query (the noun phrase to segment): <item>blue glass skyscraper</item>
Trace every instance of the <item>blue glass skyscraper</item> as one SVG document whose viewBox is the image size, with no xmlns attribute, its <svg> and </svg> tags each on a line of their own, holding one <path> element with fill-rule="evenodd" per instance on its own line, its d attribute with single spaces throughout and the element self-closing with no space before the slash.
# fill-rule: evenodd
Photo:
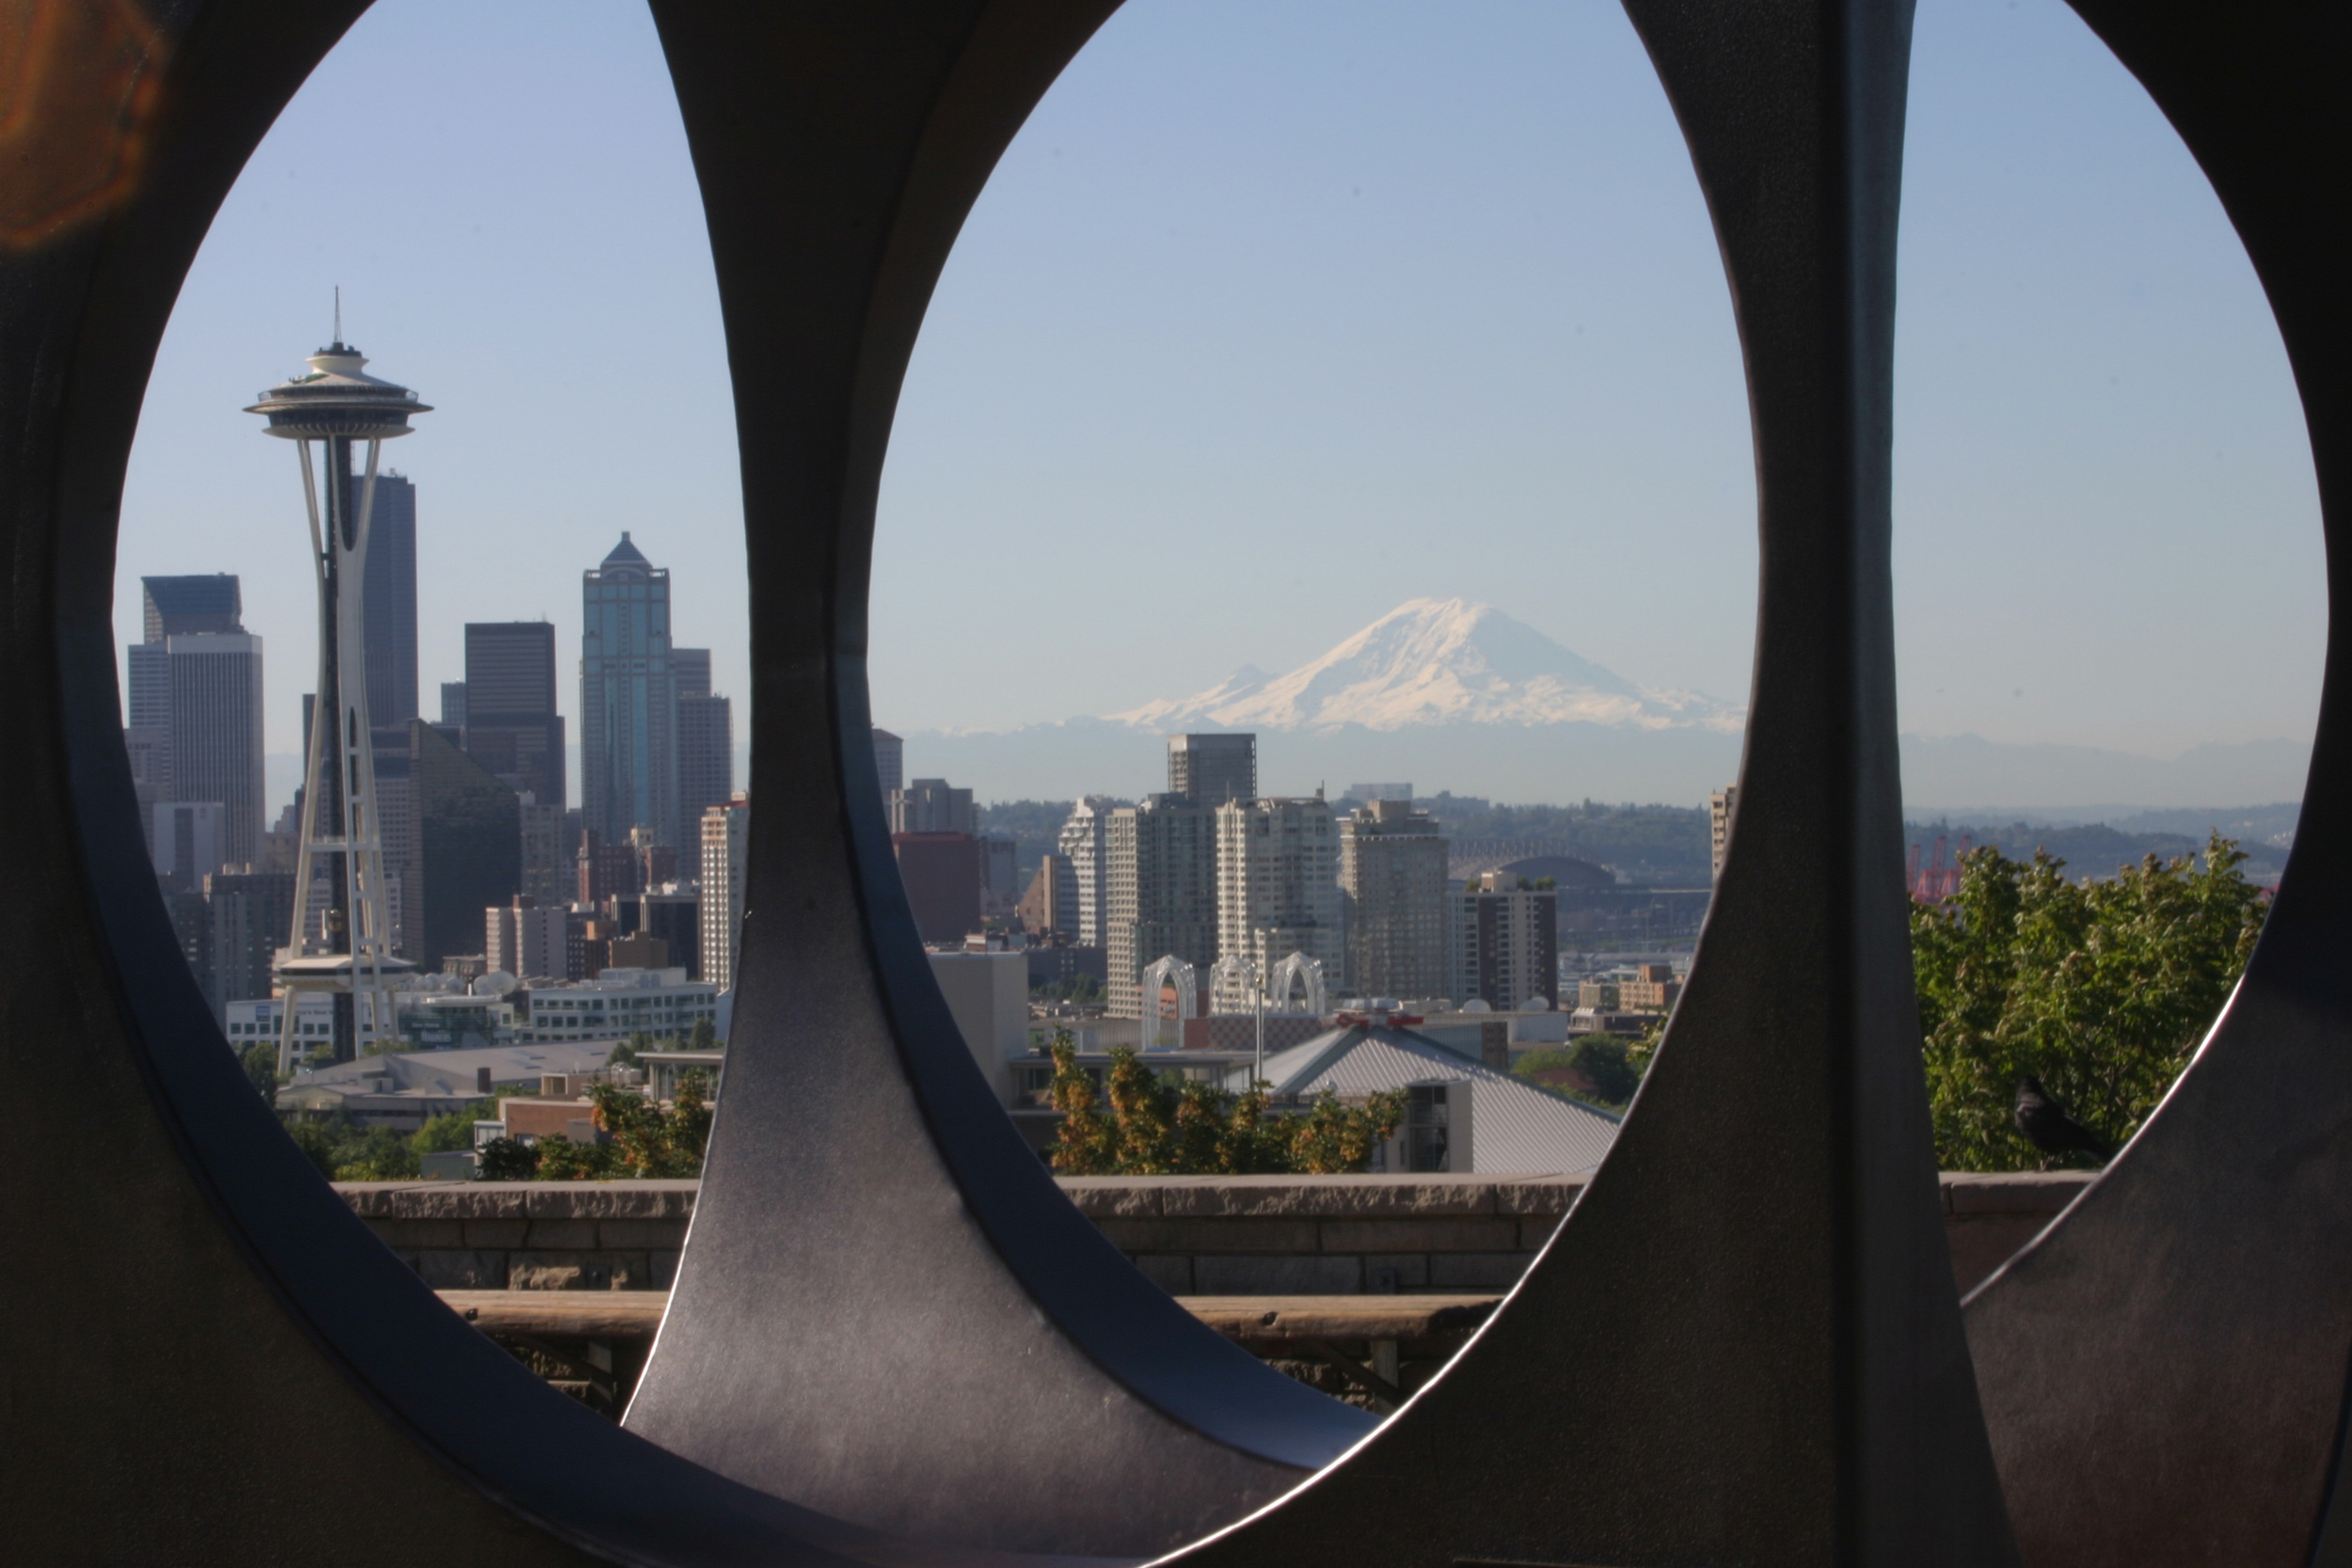
<svg viewBox="0 0 2352 1568">
<path fill-rule="evenodd" d="M 648 827 L 661 843 L 678 847 L 674 677 L 671 661 L 669 572 L 651 565 L 626 534 L 598 567 L 584 573 L 580 718 L 583 826 L 610 844 L 623 842 L 633 828 Z"/>
</svg>

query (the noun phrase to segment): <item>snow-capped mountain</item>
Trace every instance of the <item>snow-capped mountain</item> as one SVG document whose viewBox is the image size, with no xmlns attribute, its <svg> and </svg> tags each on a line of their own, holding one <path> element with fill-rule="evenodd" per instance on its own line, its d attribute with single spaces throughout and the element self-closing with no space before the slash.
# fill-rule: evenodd
<svg viewBox="0 0 2352 1568">
<path fill-rule="evenodd" d="M 1108 719 L 1160 734 L 1198 728 L 1330 731 L 1349 725 L 1378 732 L 1436 725 L 1538 726 L 1577 722 L 1649 730 L 1695 729 L 1737 734 L 1744 721 L 1742 710 L 1695 693 L 1642 688 L 1586 659 L 1489 605 L 1457 599 L 1409 600 L 1314 660 L 1278 677 L 1247 666 L 1216 687 L 1182 700 L 1159 700 Z"/>
</svg>

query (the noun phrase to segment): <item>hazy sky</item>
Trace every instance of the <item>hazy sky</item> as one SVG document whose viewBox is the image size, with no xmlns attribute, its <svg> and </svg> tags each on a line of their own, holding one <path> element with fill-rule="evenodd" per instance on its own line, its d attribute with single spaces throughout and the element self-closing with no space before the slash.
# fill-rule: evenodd
<svg viewBox="0 0 2352 1568">
<path fill-rule="evenodd" d="M 1744 699 L 1754 624 L 1753 458 L 1728 299 L 1704 209 L 1664 97 L 1618 8 L 1587 0 L 1470 5 L 1132 0 L 1073 66 L 1009 152 L 952 257 L 910 373 L 883 490 L 874 621 L 877 719 L 894 728 L 1006 727 L 1191 692 L 1248 661 L 1276 671 L 1305 660 L 1408 596 L 1486 599 L 1633 680 Z M 620 0 L 379 0 L 289 109 L 236 188 L 190 278 L 155 372 L 125 499 L 118 626 L 135 638 L 142 573 L 236 570 L 268 652 L 272 752 L 292 752 L 313 654 L 298 476 L 242 407 L 327 335 L 329 287 L 343 285 L 347 336 L 438 409 L 386 455 L 419 483 L 424 706 L 459 672 L 463 621 L 548 616 L 560 627 L 565 712 L 576 708 L 579 578 L 626 528 L 675 577 L 679 641 L 712 645 L 720 689 L 746 696 L 737 454 L 717 308 L 691 170 L 649 19 Z M 2315 498 L 2299 409 L 2268 309 L 2206 183 L 2138 88 L 2056 0 L 1924 0 L 1919 10 L 1903 221 L 1896 475 L 1903 726 L 2166 754 L 2198 742 L 2309 736 L 2325 627 Z M 402 154 L 342 173 L 333 160 L 353 119 L 396 127 Z"/>
</svg>

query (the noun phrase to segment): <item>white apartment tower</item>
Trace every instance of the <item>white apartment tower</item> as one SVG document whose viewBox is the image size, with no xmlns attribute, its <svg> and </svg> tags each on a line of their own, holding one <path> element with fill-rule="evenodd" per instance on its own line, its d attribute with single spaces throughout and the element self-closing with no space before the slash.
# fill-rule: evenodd
<svg viewBox="0 0 2352 1568">
<path fill-rule="evenodd" d="M 1328 804 L 1320 794 L 1311 798 L 1273 798 L 1248 801 L 1230 800 L 1216 809 L 1217 954 L 1249 959 L 1260 977 L 1270 977 L 1275 965 L 1295 951 L 1321 962 L 1327 974 L 1340 974 L 1343 961 L 1338 832 Z M 1212 1000 L 1213 1011 L 1234 1014 L 1253 1009 L 1252 992 L 1235 976 L 1219 974 Z"/>
<path fill-rule="evenodd" d="M 1408 799 L 1380 799 L 1366 804 L 1340 823 L 1339 872 L 1346 954 L 1344 988 L 1350 995 L 1411 999 L 1447 996 L 1448 843 L 1429 815 L 1413 810 Z"/>
<path fill-rule="evenodd" d="M 749 796 L 739 791 L 727 804 L 708 807 L 701 817 L 700 905 L 701 929 L 699 935 L 701 979 L 714 984 L 723 992 L 736 985 L 748 866 Z"/>
<path fill-rule="evenodd" d="M 1074 940 L 1079 945 L 1104 946 L 1108 911 L 1108 829 L 1114 802 L 1106 797 L 1088 797 L 1081 800 L 1059 832 L 1056 851 L 1068 859 L 1075 890 L 1076 922 Z"/>
</svg>

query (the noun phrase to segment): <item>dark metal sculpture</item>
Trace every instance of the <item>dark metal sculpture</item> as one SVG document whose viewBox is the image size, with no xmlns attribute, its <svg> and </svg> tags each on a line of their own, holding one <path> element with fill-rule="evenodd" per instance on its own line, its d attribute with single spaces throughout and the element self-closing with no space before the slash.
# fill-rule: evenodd
<svg viewBox="0 0 2352 1568">
<path fill-rule="evenodd" d="M 672 1319 L 625 1432 L 556 1397 L 436 1302 L 314 1177 L 224 1050 L 153 897 L 117 726 L 109 609 L 116 506 L 144 381 L 182 276 L 243 161 L 362 0 L 17 0 L 1 17 L 0 279 L 0 504 L 10 767 L 0 777 L 26 896 L 0 907 L 0 1045 L 15 1083 L 71 1082 L 2 1144 L 17 1243 L 41 1288 L 8 1294 L 0 1557 L 28 1562 L 972 1563 L 1154 1552 L 1237 1516 L 1356 1443 L 1365 1425 L 1213 1341 L 1132 1275 L 1026 1162 L 957 1044 L 888 866 L 866 736 L 864 605 L 874 499 L 897 388 L 936 274 L 995 157 L 1110 0 L 662 0 L 656 6 L 706 199 L 744 426 L 760 802 L 729 1093 Z M 1756 408 L 1764 546 L 1756 686 L 1739 828 L 1715 916 L 1667 1045 L 1611 1159 L 1519 1291 L 1438 1384 L 1299 1491 L 1184 1554 L 1200 1562 L 2003 1562 L 2014 1555 L 1994 1464 L 2000 1459 L 2029 1560 L 2280 1560 L 2323 1509 L 2351 1338 L 2339 1129 L 2352 1113 L 2337 915 L 2321 901 L 2351 831 L 2308 816 L 2268 936 L 2230 1018 L 2173 1100 L 2080 1207 L 1970 1308 L 1989 1445 L 1938 1226 L 1904 944 L 1886 560 L 1891 282 L 1909 7 L 1851 0 L 1635 0 L 1630 7 L 1683 120 L 1724 248 Z M 2301 0 L 2210 12 L 2086 6 L 2204 159 L 2272 290 L 2312 413 L 2324 498 L 2335 487 L 2345 372 L 2334 279 L 2342 23 Z M 2143 1523 L 2249 1380 L 2282 1416 L 2230 1471 L 2265 1512 L 2260 1528 L 2161 1542 Z M 2344 773 L 2344 682 L 2330 680 L 2312 796 Z M 2153 1400 L 2134 1401 L 2149 1352 L 2173 1357 Z M 2194 1246 L 2156 1199 L 2188 1193 Z M 2249 1307 L 2277 1315 L 2281 1334 L 2234 1333 Z"/>
<path fill-rule="evenodd" d="M 2262 939 L 2235 994 L 2189 1069 L 2132 1143 L 2047 1233 L 1970 1296 L 1965 1315 L 2004 1483 L 2028 1561 L 2092 1568 L 2219 1563 L 2263 1568 L 2352 1561 L 2352 1519 L 2339 1500 L 2323 1541 L 2317 1524 L 2330 1496 L 2344 1497 L 2340 1453 L 2352 1352 L 2352 959 L 2343 892 L 2352 862 L 2352 823 L 2339 808 L 2352 785 L 2352 680 L 2346 638 L 2330 636 L 2318 730 L 2296 840 Z M 2075 0 L 2078 10 L 2149 90 L 2202 166 L 2244 243 L 2280 325 L 2305 407 L 2322 503 L 2332 603 L 2348 603 L 2344 493 L 2352 444 L 2352 341 L 2344 300 L 2343 194 L 2352 174 L 2352 110 L 2343 87 L 2352 27 L 2342 8 L 2270 4 L 2233 10 L 2225 26 L 2187 6 Z"/>
</svg>

